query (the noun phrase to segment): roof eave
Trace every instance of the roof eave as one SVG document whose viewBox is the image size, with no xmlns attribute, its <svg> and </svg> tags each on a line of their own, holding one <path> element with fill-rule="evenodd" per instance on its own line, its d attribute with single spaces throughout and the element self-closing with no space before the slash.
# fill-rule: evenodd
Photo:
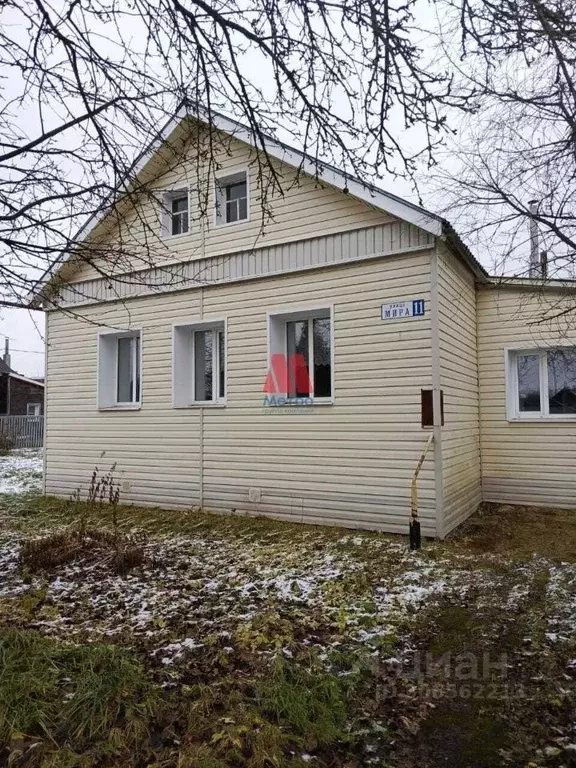
<svg viewBox="0 0 576 768">
<path fill-rule="evenodd" d="M 300 169 L 308 175 L 316 177 L 323 182 L 416 226 L 437 236 L 442 233 L 442 219 L 413 204 L 348 175 L 320 161 L 316 161 L 301 151 L 290 147 L 271 137 L 265 136 L 266 150 L 269 155 L 281 161 Z M 237 121 L 219 114 L 214 114 L 211 121 L 214 127 L 257 149 L 254 135 L 251 131 Z M 200 119 L 206 119 L 199 115 L 195 115 Z"/>
<path fill-rule="evenodd" d="M 540 278 L 495 276 L 491 276 L 487 282 L 487 287 L 500 288 L 512 288 L 526 290 L 543 290 L 541 289 L 576 291 L 576 279 L 552 278 Z"/>
<path fill-rule="evenodd" d="M 42 387 L 44 390 L 45 386 L 45 383 L 34 380 L 14 372 L 10 372 L 9 375 L 11 377 L 25 382 L 33 385 Z"/>
<path fill-rule="evenodd" d="M 491 278 L 489 274 L 476 258 L 475 258 L 470 250 L 462 240 L 453 227 L 447 220 L 441 218 L 442 226 L 442 230 L 441 237 L 461 258 L 467 265 L 473 273 L 478 283 L 488 284 Z"/>
</svg>

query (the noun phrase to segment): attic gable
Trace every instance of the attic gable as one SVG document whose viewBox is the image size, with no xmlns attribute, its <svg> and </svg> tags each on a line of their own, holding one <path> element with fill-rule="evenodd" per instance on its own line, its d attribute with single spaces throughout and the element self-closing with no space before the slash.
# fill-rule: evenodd
<svg viewBox="0 0 576 768">
<path fill-rule="evenodd" d="M 310 179 L 318 189 L 331 189 L 357 204 L 365 203 L 372 212 L 377 211 L 384 215 L 396 216 L 421 228 L 432 235 L 441 235 L 446 222 L 423 209 L 382 190 L 345 175 L 333 167 L 316 163 L 313 159 L 273 139 L 266 139 L 266 146 L 256 153 L 254 137 L 245 127 L 221 115 L 213 114 L 210 131 L 206 121 L 180 111 L 162 130 L 158 139 L 143 154 L 135 169 L 134 177 L 130 185 L 131 195 L 120 197 L 109 211 L 93 216 L 77 235 L 77 240 L 84 240 L 91 250 L 103 247 L 106 257 L 103 262 L 112 265 L 115 273 L 122 271 L 121 263 L 126 261 L 125 267 L 138 269 L 138 260 L 125 259 L 127 252 L 134 248 L 133 236 L 122 235 L 122 226 L 130 223 L 130 214 L 134 215 L 134 191 L 154 184 L 162 177 L 166 177 L 176 169 L 192 138 L 199 142 L 201 136 L 208 136 L 221 146 L 234 143 L 243 145 L 251 152 L 253 164 L 262 166 L 258 159 L 265 153 L 265 160 L 279 163 L 279 168 L 289 168 L 301 183 L 303 179 Z M 51 278 L 60 284 L 72 280 L 82 280 L 106 275 L 109 270 L 101 268 L 95 254 L 91 258 L 71 259 L 48 270 L 34 294 L 33 301 L 39 302 Z M 484 271 L 462 245 L 465 260 L 477 274 Z M 106 240 L 116 230 L 121 240 L 110 252 L 110 241 Z M 166 251 L 165 246 L 155 244 L 158 252 Z M 164 252 L 159 258 L 162 263 L 169 258 Z M 461 243 L 456 236 L 456 248 L 460 250 Z M 261 198 L 261 209 L 266 209 Z M 281 187 L 275 191 L 281 196 Z M 143 219 L 138 213 L 135 218 Z M 147 267 L 151 260 L 146 258 Z"/>
<path fill-rule="evenodd" d="M 266 158 L 247 143 L 221 131 L 199 131 L 192 121 L 188 121 L 190 131 L 185 135 L 184 123 L 141 170 L 133 186 L 139 191 L 117 203 L 113 210 L 94 227 L 87 238 L 88 258 L 93 263 L 78 262 L 61 274 L 65 279 L 77 281 L 147 269 L 153 266 L 228 254 L 387 222 L 394 218 L 376 206 L 311 176 L 289 164 L 275 158 Z M 215 219 L 214 178 L 240 172 L 247 173 L 249 184 L 249 221 L 238 222 L 233 226 L 219 226 Z M 181 237 L 163 237 L 161 231 L 162 198 L 166 191 L 188 189 L 190 231 Z"/>
</svg>

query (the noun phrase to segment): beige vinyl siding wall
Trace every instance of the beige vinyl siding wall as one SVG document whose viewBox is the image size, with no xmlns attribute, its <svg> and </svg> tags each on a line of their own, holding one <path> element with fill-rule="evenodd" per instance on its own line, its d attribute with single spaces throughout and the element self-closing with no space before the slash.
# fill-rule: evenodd
<svg viewBox="0 0 576 768">
<path fill-rule="evenodd" d="M 420 297 L 429 302 L 430 265 L 428 252 L 314 271 L 131 300 L 123 304 L 87 307 L 77 310 L 88 319 L 116 327 L 142 328 L 143 398 L 141 411 L 100 413 L 96 408 L 96 327 L 58 311 L 49 313 L 48 388 L 49 425 L 46 448 L 46 492 L 65 495 L 87 482 L 95 464 L 104 469 L 117 462 L 119 475 L 131 484 L 131 492 L 121 494 L 124 502 L 186 506 L 202 504 L 208 509 L 273 515 L 281 518 L 407 532 L 411 477 L 427 436 L 420 426 L 420 389 L 431 386 L 430 316 L 386 323 L 380 319 L 380 304 Z M 263 408 L 263 390 L 267 369 L 267 311 L 324 305 L 334 307 L 334 405 L 314 405 L 305 413 L 292 408 Z M 227 406 L 172 409 L 172 323 L 201 318 L 228 318 Z M 434 462 L 428 458 L 419 481 L 420 511 L 425 534 L 435 534 Z M 248 503 L 249 488 L 261 489 L 261 503 Z"/>
<path fill-rule="evenodd" d="M 443 513 L 443 536 L 448 533 L 476 510 L 481 501 L 481 471 L 479 426 L 476 291 L 473 275 L 462 264 L 443 244 L 439 242 L 437 249 L 440 371 L 442 388 L 444 393 L 445 424 L 442 429 Z"/>
<path fill-rule="evenodd" d="M 210 174 L 199 157 L 193 140 L 182 150 L 182 154 L 163 163 L 160 155 L 150 162 L 146 177 L 151 188 L 160 191 L 190 187 L 190 229 L 188 234 L 161 239 L 161 208 L 148 197 L 128 210 L 121 222 L 106 230 L 113 217 L 103 221 L 94 231 L 94 238 L 102 238 L 111 247 L 104 273 L 120 273 L 161 264 L 199 259 L 227 254 L 385 223 L 394 218 L 367 204 L 296 171 L 292 166 L 271 160 L 281 187 L 273 186 L 269 169 L 259 169 L 256 153 L 250 146 L 231 137 L 216 133 L 214 155 L 219 167 L 218 178 L 245 168 L 249 173 L 249 221 L 219 226 L 215 225 L 214 169 Z M 84 263 L 69 279 L 73 281 L 93 279 L 102 276 L 96 268 Z M 195 190 L 204 190 L 209 189 L 208 208 Z M 116 257 L 114 247 L 121 245 L 123 255 Z"/>
<path fill-rule="evenodd" d="M 492 287 L 478 290 L 478 313 L 481 435 L 483 485 L 483 500 L 503 503 L 576 507 L 576 423 L 521 423 L 507 421 L 506 404 L 505 348 L 529 348 L 563 346 L 576 341 L 573 313 L 560 317 L 563 310 L 573 306 L 573 297 L 565 291 L 533 288 L 529 290 L 507 287 Z M 543 323 L 534 323 L 552 314 L 557 318 Z"/>
<path fill-rule="evenodd" d="M 161 297 L 135 301 L 125 304 L 103 305 L 77 310 L 72 315 L 61 312 L 48 312 L 47 317 L 49 343 L 47 350 L 47 419 L 45 441 L 46 464 L 45 489 L 48 494 L 68 495 L 78 487 L 85 489 L 95 465 L 103 472 L 117 462 L 117 477 L 130 482 L 132 491 L 122 493 L 123 500 L 156 504 L 169 500 L 172 505 L 193 506 L 199 497 L 200 435 L 200 412 L 172 410 L 171 369 L 172 323 L 184 318 L 197 317 L 200 313 L 200 291 L 169 295 L 166 301 Z M 97 411 L 98 330 L 141 328 L 143 376 L 143 408 L 139 411 Z"/>
</svg>

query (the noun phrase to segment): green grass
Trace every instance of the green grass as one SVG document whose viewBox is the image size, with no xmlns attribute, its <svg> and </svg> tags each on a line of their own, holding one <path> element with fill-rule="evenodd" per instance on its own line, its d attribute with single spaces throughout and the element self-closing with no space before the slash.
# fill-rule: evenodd
<svg viewBox="0 0 576 768">
<path fill-rule="evenodd" d="M 314 667 L 312 655 L 307 666 L 278 660 L 269 676 L 246 677 L 243 681 L 224 676 L 211 686 L 195 685 L 178 694 L 162 691 L 130 653 L 113 646 L 101 645 L 74 646 L 55 641 L 30 630 L 2 629 L 0 633 L 0 754 L 23 755 L 28 766 L 133 765 L 247 766 L 251 768 L 305 765 L 294 749 L 338 746 L 350 740 L 345 728 L 349 707 L 346 702 L 348 686 Z"/>
<path fill-rule="evenodd" d="M 337 542 L 347 531 L 334 527 L 301 525 L 263 517 L 217 514 L 197 509 L 181 510 L 172 510 L 156 507 L 136 507 L 121 504 L 117 509 L 118 527 L 128 533 L 136 524 L 140 533 L 158 535 L 187 535 L 203 538 L 207 537 L 234 536 L 243 540 L 260 539 L 271 547 L 277 542 L 280 557 L 285 548 L 285 537 L 289 536 L 295 546 L 316 540 L 321 551 L 321 541 Z M 113 529 L 113 514 L 109 505 L 93 504 L 33 495 L 19 497 L 15 496 L 2 498 L 2 506 L 12 515 L 11 528 L 28 533 L 32 533 L 59 525 L 78 525 L 80 521 L 87 527 Z M 398 538 L 372 532 L 357 532 L 356 536 L 367 538 Z"/>
<path fill-rule="evenodd" d="M 290 731 L 301 736 L 309 747 L 347 740 L 345 729 L 347 715 L 346 688 L 341 680 L 320 670 L 315 671 L 309 667 L 314 664 L 313 657 L 309 657 L 308 663 L 291 664 L 278 657 L 269 675 L 257 686 L 255 704 L 262 714 L 276 724 L 285 727 Z"/>
<path fill-rule="evenodd" d="M 29 630 L 1 629 L 0 634 L 0 746 L 24 750 L 36 743 L 29 764 L 44 765 L 46 756 L 64 751 L 68 754 L 63 764 L 75 765 L 81 754 L 88 751 L 115 759 L 133 755 L 135 763 L 149 746 L 150 724 L 159 707 L 160 691 L 147 678 L 142 666 L 120 649 L 104 645 L 68 646 Z"/>
</svg>

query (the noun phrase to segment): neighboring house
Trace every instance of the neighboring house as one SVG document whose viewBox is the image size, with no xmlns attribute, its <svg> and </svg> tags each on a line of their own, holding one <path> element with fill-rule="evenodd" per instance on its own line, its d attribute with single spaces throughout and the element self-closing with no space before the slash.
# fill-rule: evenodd
<svg viewBox="0 0 576 768">
<path fill-rule="evenodd" d="M 39 416 L 43 414 L 44 408 L 44 383 L 36 380 L 25 377 L 13 371 L 5 361 L 0 358 L 0 415 L 18 415 Z"/>
<path fill-rule="evenodd" d="M 203 152 L 207 129 L 194 120 L 176 119 L 164 133 L 165 145 L 153 148 L 140 162 L 137 180 L 156 185 L 158 204 L 147 198 L 91 222 L 83 236 L 102 251 L 117 277 L 104 278 L 97 262 L 69 261 L 53 270 L 34 299 L 47 309 L 46 493 L 66 496 L 88 482 L 96 464 L 102 471 L 115 463 L 124 502 L 268 515 L 291 520 L 407 533 L 411 479 L 430 433 L 435 437 L 419 478 L 420 516 L 425 534 L 443 537 L 476 510 L 481 500 L 576 507 L 575 439 L 576 333 L 566 313 L 575 284 L 489 277 L 445 220 L 397 197 L 327 168 L 315 179 L 313 164 L 297 152 L 270 140 L 266 148 L 281 179 L 285 194 L 272 193 L 266 203 L 273 216 L 261 233 L 263 182 L 258 176 L 258 156 L 249 134 L 235 122 L 219 117 L 211 138 L 220 158 L 216 175 L 208 175 Z M 143 245 L 156 242 L 153 259 Z"/>
</svg>

